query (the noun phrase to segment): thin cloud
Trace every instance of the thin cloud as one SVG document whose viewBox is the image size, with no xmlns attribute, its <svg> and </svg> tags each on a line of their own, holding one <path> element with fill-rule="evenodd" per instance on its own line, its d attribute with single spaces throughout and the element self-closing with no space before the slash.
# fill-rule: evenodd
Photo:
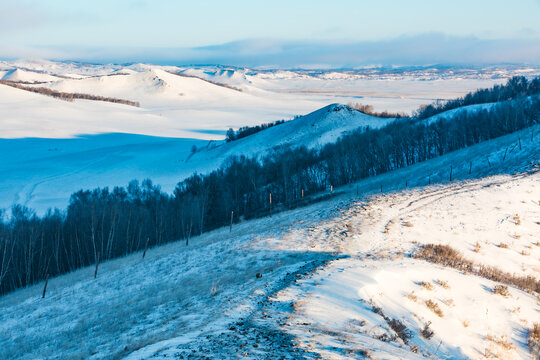
<svg viewBox="0 0 540 360">
<path fill-rule="evenodd" d="M 275 63 L 285 66 L 293 66 L 297 64 L 322 63 L 334 64 L 338 66 L 351 66 L 371 64 L 399 64 L 466 63 L 501 63 L 505 62 L 522 63 L 538 63 L 540 59 L 540 39 L 483 40 L 473 37 L 452 37 L 441 34 L 424 34 L 419 36 L 403 37 L 387 41 L 348 43 L 286 42 L 265 47 L 252 40 L 248 42 L 237 42 L 214 47 L 201 49 L 201 58 L 214 58 L 226 63 L 234 63 L 241 62 L 253 65 L 262 65 L 266 62 Z M 256 43 L 258 51 L 249 51 Z M 241 56 L 242 54 L 254 54 L 250 57 Z"/>
<path fill-rule="evenodd" d="M 322 63 L 334 68 L 362 66 L 375 64 L 386 65 L 469 64 L 524 63 L 540 65 L 540 40 L 536 37 L 526 37 L 518 39 L 484 40 L 473 37 L 463 37 L 447 36 L 438 32 L 414 36 L 402 37 L 386 41 L 361 42 L 351 43 L 303 41 L 283 41 L 272 39 L 253 39 L 233 42 L 219 45 L 191 48 L 117 48 L 113 49 L 101 48 L 87 49 L 83 48 L 55 49 L 56 55 L 47 59 L 76 60 L 98 62 L 149 62 L 163 64 L 222 64 L 253 67 L 275 66 L 284 68 L 305 67 L 315 67 Z M 16 49 L 0 49 L 0 57 L 18 57 Z M 35 49 L 38 55 L 47 51 L 43 49 Z M 32 50 L 27 48 L 24 56 L 31 54 Z"/>
</svg>

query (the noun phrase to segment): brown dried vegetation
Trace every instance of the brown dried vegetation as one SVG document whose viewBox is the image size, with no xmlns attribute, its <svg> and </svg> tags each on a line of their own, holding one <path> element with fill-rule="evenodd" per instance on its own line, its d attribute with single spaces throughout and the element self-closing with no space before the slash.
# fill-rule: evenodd
<svg viewBox="0 0 540 360">
<path fill-rule="evenodd" d="M 443 281 L 445 280 L 438 279 L 437 281 L 436 279 L 436 283 L 440 286 L 445 289 L 449 289 L 450 287 L 447 281 Z"/>
<path fill-rule="evenodd" d="M 508 290 L 508 287 L 504 285 L 496 285 L 493 289 L 493 293 L 505 297 L 511 296 Z"/>
<path fill-rule="evenodd" d="M 498 269 L 493 267 L 475 264 L 470 260 L 464 258 L 460 252 L 447 245 L 428 244 L 421 247 L 415 254 L 415 258 L 425 260 L 434 263 L 449 267 L 472 274 L 483 277 L 487 279 L 516 287 L 529 293 L 533 292 L 540 293 L 540 281 L 531 276 L 520 276 L 504 272 Z"/>
<path fill-rule="evenodd" d="M 486 337 L 487 340 L 492 342 L 503 348 L 503 349 L 508 351 L 514 349 L 515 349 L 515 345 L 505 336 L 497 336 L 488 334 Z"/>
<path fill-rule="evenodd" d="M 444 315 L 438 304 L 433 301 L 430 299 L 428 299 L 425 303 L 427 307 L 437 315 L 437 316 L 441 317 L 445 316 Z"/>
<path fill-rule="evenodd" d="M 528 344 L 531 354 L 536 359 L 540 358 L 540 323 L 534 323 L 533 328 L 529 330 L 528 339 Z"/>
<path fill-rule="evenodd" d="M 408 221 L 404 221 L 403 224 L 403 226 L 408 227 L 413 227 L 413 224 L 412 223 Z"/>
<path fill-rule="evenodd" d="M 92 100 L 97 101 L 102 101 L 140 107 L 140 103 L 138 102 L 122 99 L 105 97 L 88 94 L 76 93 L 69 93 L 56 91 L 45 87 L 38 87 L 26 86 L 19 83 L 5 80 L 0 80 L 0 84 L 10 86 L 19 89 L 32 92 L 37 93 L 48 96 L 71 102 L 76 99 Z"/>
</svg>

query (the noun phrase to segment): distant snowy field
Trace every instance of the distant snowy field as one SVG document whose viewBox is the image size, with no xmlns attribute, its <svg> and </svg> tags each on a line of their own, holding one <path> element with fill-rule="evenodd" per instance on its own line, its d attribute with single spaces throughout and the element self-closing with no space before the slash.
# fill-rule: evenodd
<svg viewBox="0 0 540 360">
<path fill-rule="evenodd" d="M 132 179 L 150 178 L 171 192 L 176 183 L 195 171 L 204 172 L 217 167 L 229 155 L 253 155 L 280 145 L 319 146 L 334 140 L 344 132 L 364 125 L 381 126 L 385 121 L 365 116 L 339 116 L 335 119 L 320 113 L 321 118 L 307 117 L 301 122 L 274 130 L 271 137 L 235 143 L 222 147 L 222 140 L 227 129 L 284 119 L 306 114 L 333 103 L 354 103 L 373 104 L 376 110 L 408 112 L 432 101 L 457 97 L 469 91 L 505 82 L 510 75 L 540 75 L 540 69 L 519 67 L 472 69 L 427 68 L 423 69 L 367 69 L 352 71 L 313 71 L 259 70 L 213 66 L 199 67 L 156 66 L 147 64 L 119 65 L 94 65 L 40 61 L 20 61 L 16 62 L 0 62 L 0 79 L 19 82 L 26 86 L 45 87 L 58 91 L 110 97 L 139 102 L 140 107 L 90 100 L 65 101 L 0 84 L 0 154 L 3 160 L 0 164 L 0 208 L 7 208 L 16 203 L 24 204 L 42 212 L 51 207 L 65 208 L 70 194 L 81 188 L 125 185 Z M 193 146 L 200 150 L 194 156 L 191 152 Z"/>
</svg>

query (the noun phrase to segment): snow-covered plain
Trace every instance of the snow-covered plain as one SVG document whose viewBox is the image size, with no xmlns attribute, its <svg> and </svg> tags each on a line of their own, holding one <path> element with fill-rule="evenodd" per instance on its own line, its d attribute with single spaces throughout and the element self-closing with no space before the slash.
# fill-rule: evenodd
<svg viewBox="0 0 540 360">
<path fill-rule="evenodd" d="M 540 248 L 538 244 L 540 229 L 540 179 L 538 170 L 540 126 L 535 127 L 336 190 L 331 200 L 235 225 L 231 233 L 227 227 L 193 238 L 187 248 L 182 241 L 149 250 L 143 261 L 140 253 L 101 264 L 98 278 L 93 280 L 93 268 L 85 268 L 50 280 L 46 299 L 41 299 L 42 283 L 16 291 L 0 299 L 0 357 L 8 359 L 63 358 L 111 359 L 224 358 L 344 359 L 366 357 L 392 359 L 447 358 L 480 358 L 520 359 L 530 357 L 526 343 L 527 329 L 540 320 L 538 298 L 509 285 L 509 297 L 494 294 L 492 281 L 409 257 L 421 243 L 449 244 L 479 264 L 494 265 L 502 270 L 539 277 Z M 406 344 L 395 335 L 381 315 L 400 320 L 412 334 Z M 418 334 L 428 322 L 435 335 L 428 340 Z M 429 299 L 441 309 L 440 317 L 425 305 Z M 454 182 L 448 183 L 449 165 L 453 166 Z M 469 176 L 469 161 L 474 165 Z M 505 148 L 513 149 L 504 157 Z M 520 138 L 522 147 L 515 146 Z"/>
<path fill-rule="evenodd" d="M 26 61 L 0 62 L 0 77 L 5 80 L 22 81 L 26 86 L 45 87 L 64 92 L 75 92 L 138 101 L 141 107 L 99 101 L 79 100 L 69 102 L 0 84 L 0 174 L 0 209 L 19 203 L 35 209 L 40 213 L 51 207 L 66 208 L 70 194 L 82 188 L 124 186 L 132 179 L 150 178 L 166 191 L 172 191 L 176 183 L 196 171 L 203 172 L 219 167 L 227 156 L 260 154 L 277 146 L 295 145 L 320 146 L 359 126 L 381 126 L 385 120 L 341 111 L 330 117 L 322 110 L 272 129 L 257 136 L 224 145 L 222 140 L 227 129 L 284 119 L 312 112 L 333 103 L 359 102 L 374 105 L 376 110 L 409 111 L 438 99 L 452 98 L 478 88 L 504 82 L 509 76 L 523 74 L 530 76 L 540 74 L 540 69 L 521 67 L 493 67 L 481 69 L 456 68 L 390 69 L 364 69 L 340 71 L 270 70 L 236 68 L 217 66 L 195 67 L 160 66 L 145 64 L 119 65 L 92 65 L 66 62 Z M 192 155 L 193 146 L 200 150 Z"/>
</svg>

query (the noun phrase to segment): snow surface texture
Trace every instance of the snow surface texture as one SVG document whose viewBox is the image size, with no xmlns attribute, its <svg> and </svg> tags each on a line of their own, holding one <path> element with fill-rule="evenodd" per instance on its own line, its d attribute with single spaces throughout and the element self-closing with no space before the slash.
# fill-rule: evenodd
<svg viewBox="0 0 540 360">
<path fill-rule="evenodd" d="M 182 241 L 149 250 L 144 261 L 139 253 L 101 264 L 97 280 L 93 279 L 93 268 L 86 268 L 49 280 L 47 298 L 41 299 L 42 283 L 0 297 L 0 358 L 10 359 L 112 359 L 224 358 L 345 359 L 369 356 L 376 359 L 473 358 L 525 359 L 530 356 L 526 344 L 527 331 L 540 317 L 537 297 L 510 286 L 507 298 L 493 293 L 495 282 L 408 257 L 420 243 L 449 244 L 479 264 L 494 265 L 501 270 L 540 277 L 538 240 L 540 231 L 540 185 L 538 136 L 530 140 L 531 128 L 337 190 L 331 200 L 235 225 L 231 233 L 225 227 L 192 239 L 187 248 Z M 401 321 L 411 333 L 407 343 L 398 338 L 381 314 Z M 428 340 L 418 334 L 429 321 L 434 336 Z M 430 299 L 443 313 L 440 317 L 425 304 Z M 447 183 L 451 164 L 455 181 Z M 505 148 L 513 148 L 503 160 Z M 429 177 L 437 185 L 426 186 Z M 468 175 L 470 160 L 474 167 Z M 508 248 L 497 246 L 504 241 Z M 381 185 L 386 193 L 378 193 Z M 522 149 L 516 146 L 521 138 Z"/>
</svg>

